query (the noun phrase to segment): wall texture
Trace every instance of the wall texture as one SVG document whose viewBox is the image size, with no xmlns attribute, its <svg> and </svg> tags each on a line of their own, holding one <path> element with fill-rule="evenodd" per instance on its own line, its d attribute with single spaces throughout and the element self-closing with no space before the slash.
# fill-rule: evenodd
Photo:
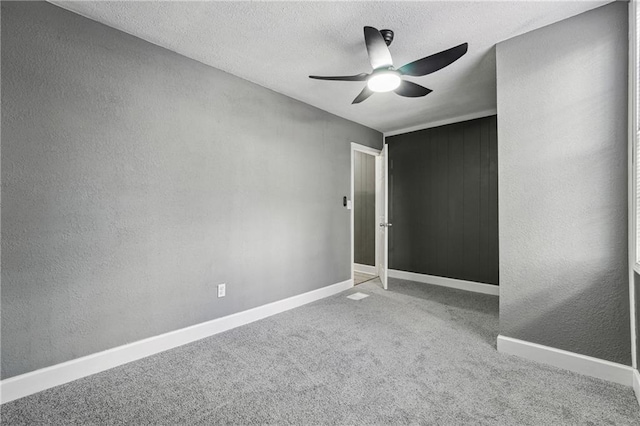
<svg viewBox="0 0 640 426">
<path fill-rule="evenodd" d="M 375 266 L 375 220 L 375 157 L 366 153 L 355 151 L 354 154 L 354 262 L 358 264 Z"/>
<path fill-rule="evenodd" d="M 390 170 L 390 220 L 393 226 L 390 230 L 389 262 L 392 269 L 498 285 L 498 218 L 497 135 L 496 116 L 484 118 L 388 137 Z"/>
<path fill-rule="evenodd" d="M 497 45 L 497 83 L 499 183 L 500 300 L 500 334 L 624 364 L 631 364 L 627 250 L 627 2 L 615 2 L 608 5 L 501 43 Z"/>
<path fill-rule="evenodd" d="M 635 308 L 636 316 L 635 314 L 636 345 L 640 345 L 640 276 L 634 272 L 633 277 L 634 275 L 635 304 Z M 640 368 L 640 352 L 639 348 L 636 348 L 636 366 Z"/>
<path fill-rule="evenodd" d="M 2 2 L 2 375 L 3 379 L 64 361 L 243 310 L 350 279 L 350 216 L 341 201 L 350 192 L 350 141 L 380 149 L 383 135 L 46 3 Z M 227 297 L 216 299 L 216 284 L 227 282 Z"/>
</svg>

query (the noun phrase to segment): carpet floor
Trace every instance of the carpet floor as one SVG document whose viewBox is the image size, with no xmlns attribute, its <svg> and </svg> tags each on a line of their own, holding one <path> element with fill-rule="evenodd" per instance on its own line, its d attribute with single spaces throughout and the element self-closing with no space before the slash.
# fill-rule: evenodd
<svg viewBox="0 0 640 426">
<path fill-rule="evenodd" d="M 355 271 L 354 272 L 354 285 L 358 285 L 364 283 L 364 282 L 372 280 L 376 278 L 376 275 L 368 274 Z"/>
<path fill-rule="evenodd" d="M 498 325 L 498 298 L 401 280 L 390 280 L 389 291 L 382 290 L 377 279 L 340 294 L 285 313 L 3 405 L 0 418 L 3 425 L 42 424 L 161 424 L 165 425 L 246 424 L 465 424 L 483 425 L 640 424 L 640 411 L 632 389 L 498 353 L 495 348 Z M 357 302 L 344 297 L 357 291 L 370 296 Z"/>
</svg>

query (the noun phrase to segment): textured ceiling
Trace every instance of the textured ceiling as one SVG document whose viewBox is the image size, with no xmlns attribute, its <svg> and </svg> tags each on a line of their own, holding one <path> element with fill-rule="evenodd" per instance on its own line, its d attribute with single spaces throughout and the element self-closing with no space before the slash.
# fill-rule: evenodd
<svg viewBox="0 0 640 426">
<path fill-rule="evenodd" d="M 193 2 L 90 1 L 70 2 L 53 1 L 58 5 L 171 50 L 345 118 L 385 132 L 492 110 L 496 108 L 495 44 L 501 41 L 608 3 L 608 1 L 513 1 L 481 2 L 477 1 L 415 2 Z M 308 79 L 308 75 L 347 75 L 371 71 L 363 39 L 364 25 L 395 30 L 395 38 L 390 50 L 396 67 L 464 42 L 469 42 L 469 52 L 449 67 L 428 76 L 407 78 L 434 90 L 428 96 L 421 98 L 403 98 L 393 93 L 376 94 L 361 104 L 350 104 L 363 87 L 363 82 L 328 82 Z"/>
</svg>

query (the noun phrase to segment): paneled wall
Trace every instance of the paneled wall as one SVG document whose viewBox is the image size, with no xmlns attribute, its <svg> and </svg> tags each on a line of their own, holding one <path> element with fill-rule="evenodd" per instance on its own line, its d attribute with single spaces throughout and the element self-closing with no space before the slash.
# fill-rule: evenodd
<svg viewBox="0 0 640 426">
<path fill-rule="evenodd" d="M 390 173 L 390 220 L 393 225 L 390 229 L 390 268 L 399 270 L 498 285 L 498 271 L 497 132 L 496 116 L 484 118 L 388 137 Z"/>
<path fill-rule="evenodd" d="M 375 180 L 375 157 L 371 155 L 357 151 L 354 151 L 354 162 L 354 259 L 355 263 L 365 265 L 375 266 Z"/>
</svg>

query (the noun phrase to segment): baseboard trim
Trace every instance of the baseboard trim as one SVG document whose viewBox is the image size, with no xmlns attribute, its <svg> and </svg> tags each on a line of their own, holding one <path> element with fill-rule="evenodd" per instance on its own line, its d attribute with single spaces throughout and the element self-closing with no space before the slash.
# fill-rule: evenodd
<svg viewBox="0 0 640 426">
<path fill-rule="evenodd" d="M 633 387 L 635 395 L 639 405 L 640 405 L 640 373 L 639 371 L 634 369 L 633 374 Z"/>
<path fill-rule="evenodd" d="M 388 277 L 406 280 L 441 286 L 474 292 L 492 295 L 499 295 L 499 286 L 462 280 L 429 275 L 390 269 L 388 272 Z"/>
<path fill-rule="evenodd" d="M 368 274 L 377 275 L 378 273 L 376 267 L 374 266 L 367 265 L 354 263 L 353 267 L 353 271 Z"/>
<path fill-rule="evenodd" d="M 530 342 L 512 338 L 501 335 L 498 335 L 497 342 L 497 347 L 498 351 L 506 354 L 514 355 L 534 361 L 604 380 L 621 384 L 627 386 L 634 386 L 634 371 L 637 375 L 637 371 L 633 367 L 596 358 L 567 351 Z"/>
<path fill-rule="evenodd" d="M 0 398 L 2 404 L 60 385 L 125 364 L 250 323 L 336 294 L 353 287 L 353 281 L 350 279 L 345 281 L 278 301 L 227 316 L 131 343 L 48 367 L 0 381 Z"/>
</svg>

